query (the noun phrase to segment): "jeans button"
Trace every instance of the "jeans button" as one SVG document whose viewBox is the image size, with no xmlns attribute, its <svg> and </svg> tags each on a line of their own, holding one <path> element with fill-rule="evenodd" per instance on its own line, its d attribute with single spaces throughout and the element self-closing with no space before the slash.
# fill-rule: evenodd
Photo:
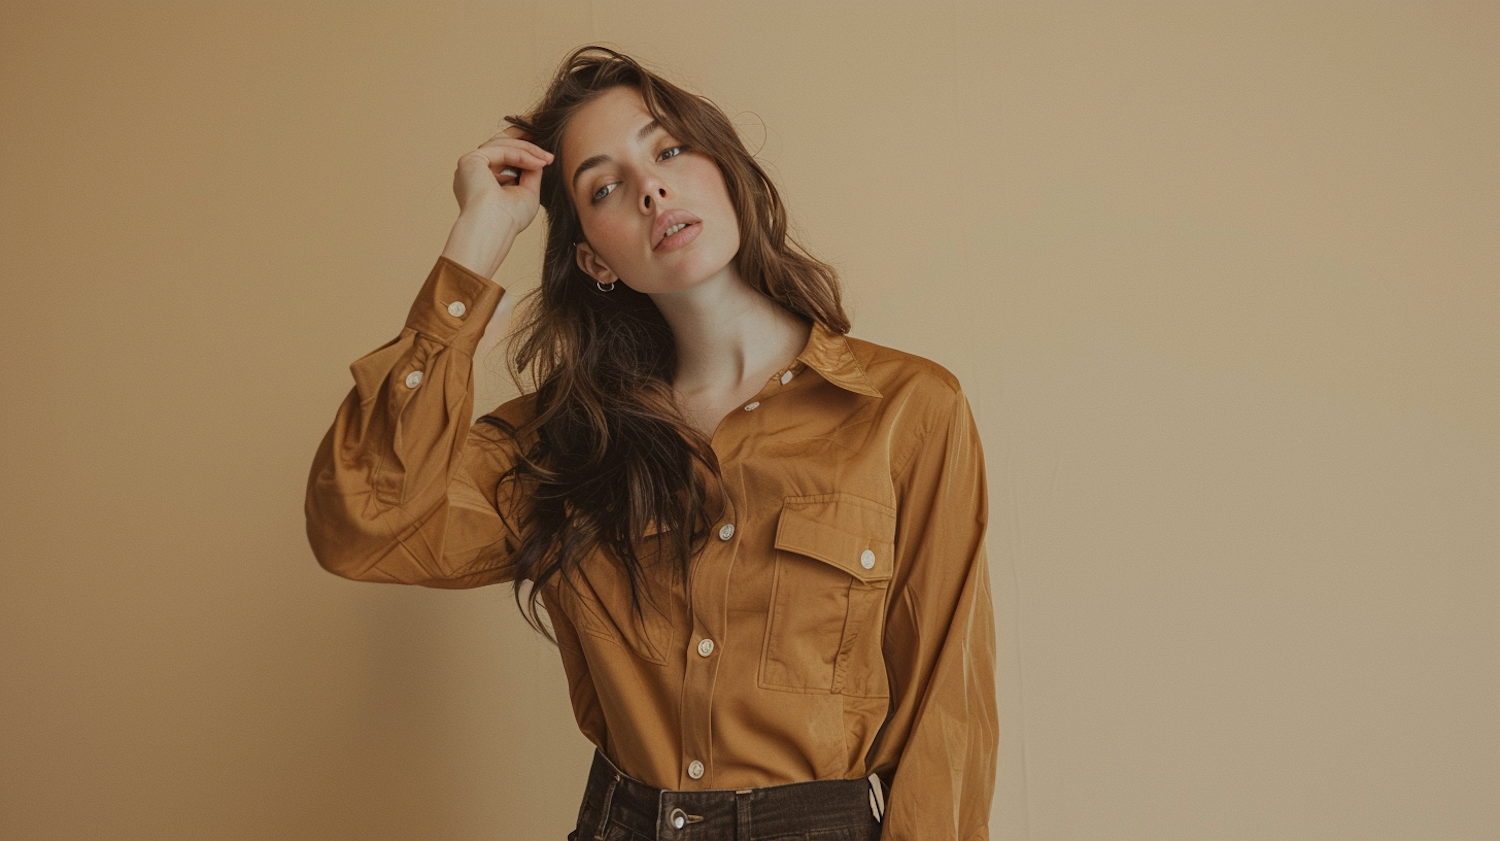
<svg viewBox="0 0 1500 841">
<path fill-rule="evenodd" d="M 671 825 L 677 829 L 681 829 L 685 826 L 686 820 L 686 814 L 684 810 L 680 808 L 673 808 L 669 813 L 668 817 Z"/>
</svg>

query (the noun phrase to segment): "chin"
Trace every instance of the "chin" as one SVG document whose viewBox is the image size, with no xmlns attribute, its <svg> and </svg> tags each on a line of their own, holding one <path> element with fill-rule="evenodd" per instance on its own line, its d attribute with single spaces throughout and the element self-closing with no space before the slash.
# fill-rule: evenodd
<svg viewBox="0 0 1500 841">
<path fill-rule="evenodd" d="M 704 249 L 693 255 L 691 259 L 683 261 L 665 276 L 659 278 L 652 284 L 653 288 L 640 290 L 646 292 L 670 292 L 681 291 L 692 288 L 719 275 L 727 270 L 735 271 L 738 248 L 732 249 Z"/>
</svg>

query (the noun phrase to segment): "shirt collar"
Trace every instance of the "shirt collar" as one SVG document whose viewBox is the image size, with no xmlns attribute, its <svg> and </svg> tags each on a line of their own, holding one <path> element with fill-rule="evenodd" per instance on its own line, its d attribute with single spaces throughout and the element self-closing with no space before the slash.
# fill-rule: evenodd
<svg viewBox="0 0 1500 841">
<path fill-rule="evenodd" d="M 856 357 L 846 337 L 814 319 L 806 346 L 796 359 L 816 371 L 831 384 L 855 393 L 878 398 L 884 396 L 874 386 Z"/>
</svg>

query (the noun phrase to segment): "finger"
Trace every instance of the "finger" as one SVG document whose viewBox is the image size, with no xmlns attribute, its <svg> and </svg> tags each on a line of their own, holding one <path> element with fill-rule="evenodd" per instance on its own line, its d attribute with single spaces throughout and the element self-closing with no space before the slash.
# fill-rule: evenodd
<svg viewBox="0 0 1500 841">
<path fill-rule="evenodd" d="M 455 177 L 467 180 L 490 178 L 502 186 L 514 185 L 518 180 L 514 173 L 525 171 L 525 167 L 503 167 L 492 165 L 482 153 L 477 151 L 466 154 L 460 159 Z"/>
<path fill-rule="evenodd" d="M 487 155 L 496 166 L 542 167 L 552 163 L 555 158 L 551 154 L 539 149 L 487 143 L 477 150 Z"/>
<path fill-rule="evenodd" d="M 470 153 L 466 153 L 465 157 L 481 156 L 493 168 L 512 166 L 520 168 L 539 168 L 552 162 L 552 156 L 546 153 L 540 154 L 516 146 L 487 143 Z"/>
<path fill-rule="evenodd" d="M 542 173 L 540 169 L 527 169 L 521 171 L 519 178 L 517 182 L 521 187 L 535 194 L 540 194 L 541 186 Z"/>
<path fill-rule="evenodd" d="M 492 135 L 485 143 L 507 143 L 521 146 L 539 152 L 547 151 L 534 142 L 534 136 L 514 126 L 510 126 L 506 129 Z"/>
<path fill-rule="evenodd" d="M 494 148 L 511 148 L 518 149 L 549 163 L 554 159 L 555 155 L 549 151 L 529 142 L 512 138 L 498 136 L 480 144 L 479 149 Z"/>
</svg>

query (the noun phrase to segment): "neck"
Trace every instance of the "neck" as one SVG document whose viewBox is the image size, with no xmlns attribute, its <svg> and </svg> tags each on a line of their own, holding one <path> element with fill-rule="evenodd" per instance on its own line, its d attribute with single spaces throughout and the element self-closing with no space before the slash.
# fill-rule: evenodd
<svg viewBox="0 0 1500 841">
<path fill-rule="evenodd" d="M 685 290 L 651 295 L 673 332 L 677 353 L 677 364 L 673 386 L 681 394 L 736 391 L 790 364 L 807 342 L 810 325 L 784 307 L 751 287 L 739 274 L 733 262 L 717 274 Z"/>
</svg>

